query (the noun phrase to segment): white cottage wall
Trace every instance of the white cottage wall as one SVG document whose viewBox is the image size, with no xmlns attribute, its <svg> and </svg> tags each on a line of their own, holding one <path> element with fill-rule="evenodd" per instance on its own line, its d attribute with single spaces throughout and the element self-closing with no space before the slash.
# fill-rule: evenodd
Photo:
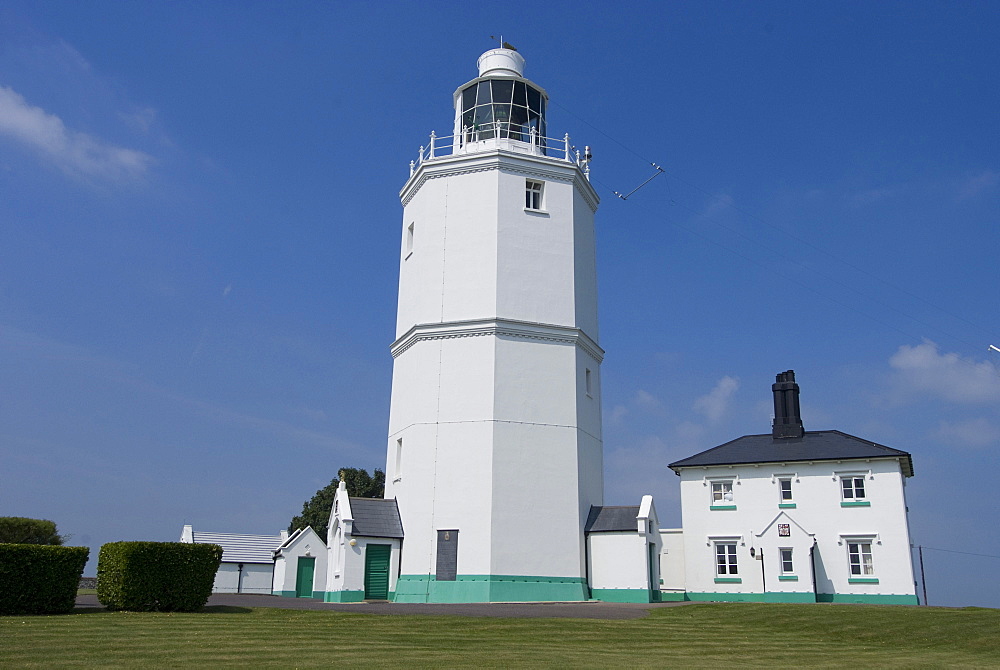
<svg viewBox="0 0 1000 670">
<path fill-rule="evenodd" d="M 802 601 L 812 601 L 809 535 L 816 537 L 816 587 L 819 601 L 908 603 L 915 604 L 916 600 L 901 469 L 896 459 L 855 460 L 685 468 L 681 470 L 681 491 L 688 598 L 695 599 L 767 599 L 762 581 L 766 581 L 768 592 L 778 593 L 771 599 L 788 600 L 782 593 L 795 592 Z M 847 544 L 852 537 L 870 543 L 873 575 L 851 576 Z M 716 572 L 716 547 L 717 542 L 736 542 L 738 574 L 721 576 Z M 842 500 L 841 477 L 849 474 L 864 477 L 866 505 Z M 797 583 L 781 583 L 779 547 L 793 547 Z M 733 498 L 730 504 L 712 506 L 712 481 L 732 481 Z M 789 537 L 779 537 L 777 527 L 770 527 L 780 513 L 788 517 Z M 780 479 L 791 479 L 793 501 L 780 500 Z M 750 556 L 750 548 L 764 548 L 764 573 L 762 578 L 760 563 Z"/>
</svg>

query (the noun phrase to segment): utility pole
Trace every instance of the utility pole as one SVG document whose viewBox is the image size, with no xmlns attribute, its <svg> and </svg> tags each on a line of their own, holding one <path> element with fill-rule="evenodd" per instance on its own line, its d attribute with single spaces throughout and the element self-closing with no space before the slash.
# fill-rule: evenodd
<svg viewBox="0 0 1000 670">
<path fill-rule="evenodd" d="M 920 565 L 921 581 L 923 593 L 923 602 L 924 606 L 928 606 L 926 584 L 923 558 L 922 549 L 922 545 L 918 545 L 918 549 L 919 561 Z"/>
</svg>

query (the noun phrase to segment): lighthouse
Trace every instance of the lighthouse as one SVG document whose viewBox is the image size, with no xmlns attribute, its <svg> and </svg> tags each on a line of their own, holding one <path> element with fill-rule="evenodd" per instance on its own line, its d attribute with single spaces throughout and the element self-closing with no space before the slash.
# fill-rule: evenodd
<svg viewBox="0 0 1000 670">
<path fill-rule="evenodd" d="M 577 600 L 589 598 L 584 529 L 592 506 L 602 505 L 601 349 L 599 345 L 594 220 L 599 199 L 589 180 L 589 157 L 572 146 L 568 137 L 548 138 L 546 90 L 524 77 L 524 58 L 512 49 L 492 49 L 478 59 L 479 76 L 454 91 L 455 116 L 452 136 L 432 136 L 410 167 L 410 175 L 400 193 L 403 210 L 399 264 L 399 289 L 387 453 L 385 499 L 395 499 L 404 535 L 392 597 L 401 602 L 447 602 Z"/>
</svg>

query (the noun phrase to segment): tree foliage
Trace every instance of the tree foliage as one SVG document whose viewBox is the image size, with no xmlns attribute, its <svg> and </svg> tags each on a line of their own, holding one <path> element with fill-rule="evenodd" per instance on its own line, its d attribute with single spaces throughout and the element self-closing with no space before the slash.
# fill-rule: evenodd
<svg viewBox="0 0 1000 670">
<path fill-rule="evenodd" d="M 65 538 L 59 535 L 54 522 L 47 520 L 17 517 L 0 517 L 0 543 L 52 545 L 62 545 Z"/>
<path fill-rule="evenodd" d="M 339 471 L 338 478 L 332 479 L 329 485 L 317 491 L 314 496 L 303 504 L 302 514 L 292 518 L 288 529 L 290 533 L 297 529 L 311 526 L 316 533 L 325 540 L 327 533 L 332 508 L 341 479 L 345 482 L 348 493 L 353 497 L 380 498 L 384 495 L 385 475 L 381 469 L 375 469 L 371 475 L 363 468 L 346 468 Z"/>
</svg>

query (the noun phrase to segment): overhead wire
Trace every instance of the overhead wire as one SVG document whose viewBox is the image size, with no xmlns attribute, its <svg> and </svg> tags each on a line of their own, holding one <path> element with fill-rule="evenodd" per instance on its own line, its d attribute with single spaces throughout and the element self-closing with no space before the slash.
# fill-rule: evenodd
<svg viewBox="0 0 1000 670">
<path fill-rule="evenodd" d="M 776 231 L 780 234 L 828 257 L 902 294 L 913 298 L 932 308 L 996 338 L 990 329 L 957 315 L 921 296 L 905 289 L 790 232 L 737 205 L 677 176 L 674 171 L 666 172 L 668 177 L 705 195 L 733 210 Z M 945 332 L 939 327 L 928 323 L 892 305 L 864 293 L 801 263 L 794 262 L 799 267 L 817 275 L 902 316 L 922 326 L 936 330 L 947 337 L 975 349 L 976 345 L 960 337 Z M 650 159 L 560 104 L 550 101 L 550 105 L 555 105 L 645 163 L 655 165 Z M 901 329 L 856 308 L 833 298 L 785 274 L 787 278 L 818 295 L 909 337 L 922 337 Z M 671 199 L 669 204 L 681 207 L 697 215 L 759 247 L 767 248 L 764 244 L 717 220 Z M 670 222 L 675 226 L 722 248 L 758 266 L 764 264 L 676 222 Z M 591 179 L 616 195 L 617 191 L 591 176 Z M 975 363 L 958 358 L 971 366 Z"/>
</svg>

